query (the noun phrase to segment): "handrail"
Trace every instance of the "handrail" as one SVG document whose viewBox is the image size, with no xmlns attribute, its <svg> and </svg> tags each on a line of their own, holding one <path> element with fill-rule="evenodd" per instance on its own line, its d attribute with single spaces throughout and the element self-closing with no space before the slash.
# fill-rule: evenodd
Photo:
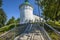
<svg viewBox="0 0 60 40">
<path fill-rule="evenodd" d="M 56 34 L 60 35 L 60 32 L 55 29 L 51 26 L 46 23 L 45 23 L 48 27 L 52 29 Z"/>
<path fill-rule="evenodd" d="M 10 32 L 10 31 L 16 29 L 14 28 L 0 35 L 0 37 L 4 36 L 5 35 Z"/>
<path fill-rule="evenodd" d="M 43 28 L 45 27 L 41 27 L 42 30 L 40 30 L 44 32 L 44 35 L 42 36 L 46 36 L 46 40 L 52 40 L 49 36 L 45 29 Z M 40 26 L 39 23 L 38 26 Z"/>
<path fill-rule="evenodd" d="M 23 33 L 27 33 L 25 32 L 29 31 L 29 33 L 32 27 L 32 24 L 28 24 L 27 27 Z"/>
<path fill-rule="evenodd" d="M 43 27 L 44 32 L 48 38 L 50 40 L 52 40 L 49 36 L 45 29 Z"/>
<path fill-rule="evenodd" d="M 2 39 L 2 40 L 6 40 L 6 39 L 11 40 L 14 39 L 17 35 L 20 35 L 20 30 L 21 30 L 21 27 L 16 27 L 4 33 L 2 35 L 0 35 L 0 39 Z M 22 25 L 23 26 L 25 25 L 26 26 L 25 24 L 24 25 Z M 21 26 L 21 25 L 20 26 Z"/>
<path fill-rule="evenodd" d="M 28 24 L 25 30 L 21 35 L 25 33 L 28 33 L 31 29 L 32 28 L 32 24 L 30 23 L 26 23 Z M 16 38 L 14 40 L 18 38 L 16 36 Z M 19 35 L 18 40 L 20 37 Z M 30 28 L 30 29 L 29 30 L 29 28 Z"/>
<path fill-rule="evenodd" d="M 44 39 L 48 40 L 52 40 L 51 39 L 43 27 L 41 29 L 43 30 L 41 30 L 43 34 L 42 35 L 40 34 L 42 40 Z M 31 25 L 32 24 L 28 24 L 26 29 L 24 33 L 26 33 L 28 30 L 30 32 L 31 29 L 33 24 Z M 33 38 L 34 36 L 33 34 L 30 39 L 35 39 Z M 18 38 L 19 39 L 21 36 L 18 37 Z M 40 27 L 39 23 L 38 26 Z M 44 37 L 45 38 L 42 37 L 43 35 Z M 16 37 L 15 39 L 17 39 Z M 21 35 L 22 35 L 22 34 L 21 33 Z M 28 40 L 28 39 L 27 38 L 27 40 Z"/>
</svg>

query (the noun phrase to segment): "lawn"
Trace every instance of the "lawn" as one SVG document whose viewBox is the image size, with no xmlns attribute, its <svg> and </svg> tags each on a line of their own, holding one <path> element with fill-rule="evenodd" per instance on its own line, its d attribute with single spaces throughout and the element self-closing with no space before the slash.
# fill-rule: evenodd
<svg viewBox="0 0 60 40">
<path fill-rule="evenodd" d="M 8 40 L 6 38 L 8 38 L 9 40 L 11 39 L 11 40 L 14 39 L 16 36 L 20 35 L 22 32 L 24 32 L 25 28 L 26 28 L 26 25 L 25 24 L 24 25 L 17 25 L 16 29 L 15 26 L 14 27 L 11 25 L 10 27 L 8 27 L 8 30 L 7 29 L 5 29 L 6 27 L 3 27 L 4 28 L 4 30 L 1 30 L 0 32 L 2 34 L 6 32 L 9 31 L 7 34 L 4 35 L 2 37 L 0 37 L 0 40 Z M 10 30 L 10 29 L 13 29 L 13 30 Z M 9 28 L 12 27 L 12 28 Z M 7 31 L 6 30 L 7 30 Z M 9 30 L 10 30 L 10 31 Z M 4 38 L 3 38 L 4 37 Z"/>
<path fill-rule="evenodd" d="M 47 22 L 47 23 L 57 30 L 60 31 L 60 22 L 59 21 L 55 21 L 55 22 L 51 20 Z"/>
<path fill-rule="evenodd" d="M 46 26 L 45 27 L 45 28 L 49 35 L 52 39 L 53 40 L 60 40 L 60 35 L 58 35 L 52 30 Z M 49 20 L 51 21 L 47 22 L 47 23 L 57 30 L 60 31 L 60 23 L 57 21 L 56 20 L 54 24 L 54 21 Z"/>
</svg>

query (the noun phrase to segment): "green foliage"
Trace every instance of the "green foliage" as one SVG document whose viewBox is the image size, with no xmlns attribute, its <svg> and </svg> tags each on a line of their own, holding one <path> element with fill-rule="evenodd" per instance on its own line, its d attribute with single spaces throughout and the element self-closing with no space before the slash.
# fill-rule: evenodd
<svg viewBox="0 0 60 40">
<path fill-rule="evenodd" d="M 0 0 L 0 8 L 2 5 L 2 0 Z"/>
<path fill-rule="evenodd" d="M 47 22 L 50 26 L 51 24 L 51 26 L 59 31 L 60 31 L 60 23 L 57 21 L 56 20 L 54 24 L 54 21 L 50 20 L 51 21 Z"/>
<path fill-rule="evenodd" d="M 47 18 L 54 20 L 59 20 L 60 19 L 59 15 L 60 17 L 60 0 L 41 0 L 43 1 L 40 0 L 37 1 L 39 2 L 40 1 L 40 3 L 39 5 L 42 7 L 43 13 L 43 14 L 45 17 L 45 18 L 49 17 Z"/>
<path fill-rule="evenodd" d="M 20 23 L 20 18 L 15 19 L 12 15 L 12 18 L 8 20 L 7 24 L 5 25 L 13 24 L 13 23 L 17 24 Z"/>
<path fill-rule="evenodd" d="M 57 35 L 55 32 L 45 25 L 44 27 L 46 31 L 47 31 L 49 35 L 52 39 L 53 40 L 60 40 L 60 35 Z M 53 24 L 52 22 L 51 24 Z M 54 27 L 53 26 L 53 28 L 54 28 Z M 56 28 L 57 28 L 57 27 L 56 26 Z"/>
<path fill-rule="evenodd" d="M 15 23 L 15 18 L 12 16 L 11 20 L 10 18 L 9 21 L 8 20 L 7 25 L 14 23 Z"/>
<path fill-rule="evenodd" d="M 6 25 L 5 24 L 7 17 L 4 11 L 2 10 L 4 9 L 0 9 L 0 26 Z"/>
<path fill-rule="evenodd" d="M 16 20 L 16 24 L 20 23 L 20 18 L 17 18 Z"/>
<path fill-rule="evenodd" d="M 25 0 L 25 2 L 28 2 L 28 0 Z"/>
<path fill-rule="evenodd" d="M 52 31 L 51 35 L 50 35 L 53 40 L 60 40 L 59 36 L 53 32 Z"/>
<path fill-rule="evenodd" d="M 7 32 L 7 34 L 6 34 L 1 37 L 0 37 L 0 40 L 6 40 L 6 38 L 9 38 L 9 39 L 13 40 L 15 37 L 19 36 L 22 33 L 24 32 L 24 30 L 26 29 L 26 25 L 24 24 L 23 25 L 18 24 L 16 25 L 17 27 L 15 27 L 15 29 L 14 28 L 12 28 L 13 30 L 11 30 L 10 29 L 4 32 L 0 32 L 0 33 L 2 33 L 2 34 L 0 34 L 1 35 Z M 14 24 L 11 24 L 12 27 L 14 27 L 12 25 L 14 25 Z M 9 30 L 10 30 L 10 31 Z M 9 32 L 8 31 L 9 31 Z M 4 38 L 3 38 L 4 37 Z"/>
<path fill-rule="evenodd" d="M 0 27 L 4 26 L 6 21 L 7 17 L 5 13 L 2 8 L 2 0 L 0 0 Z"/>
<path fill-rule="evenodd" d="M 15 27 L 15 25 L 14 24 L 10 24 L 10 25 L 5 26 L 1 28 L 0 27 L 0 32 L 4 32 L 9 30 Z"/>
</svg>

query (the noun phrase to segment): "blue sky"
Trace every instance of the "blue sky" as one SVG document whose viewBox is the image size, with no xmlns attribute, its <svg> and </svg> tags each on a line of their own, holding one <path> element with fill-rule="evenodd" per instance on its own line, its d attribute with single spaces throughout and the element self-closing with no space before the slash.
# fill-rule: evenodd
<svg viewBox="0 0 60 40">
<path fill-rule="evenodd" d="M 20 5 L 25 2 L 23 1 L 25 0 L 3 0 L 3 6 L 2 6 L 7 16 L 7 19 L 10 19 L 13 15 L 15 18 L 19 18 L 20 17 L 20 13 L 19 6 Z M 29 0 L 29 1 L 34 8 L 34 14 L 37 14 L 38 16 L 38 11 L 37 6 L 34 2 L 36 1 L 33 0 Z"/>
</svg>

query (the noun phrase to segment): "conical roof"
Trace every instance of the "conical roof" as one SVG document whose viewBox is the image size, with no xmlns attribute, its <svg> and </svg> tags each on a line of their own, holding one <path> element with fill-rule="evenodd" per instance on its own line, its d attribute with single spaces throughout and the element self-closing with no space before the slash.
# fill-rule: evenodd
<svg viewBox="0 0 60 40">
<path fill-rule="evenodd" d="M 34 7 L 27 1 L 26 1 L 22 4 L 21 4 L 19 8 L 25 5 L 30 5 L 28 6 Z"/>
</svg>

